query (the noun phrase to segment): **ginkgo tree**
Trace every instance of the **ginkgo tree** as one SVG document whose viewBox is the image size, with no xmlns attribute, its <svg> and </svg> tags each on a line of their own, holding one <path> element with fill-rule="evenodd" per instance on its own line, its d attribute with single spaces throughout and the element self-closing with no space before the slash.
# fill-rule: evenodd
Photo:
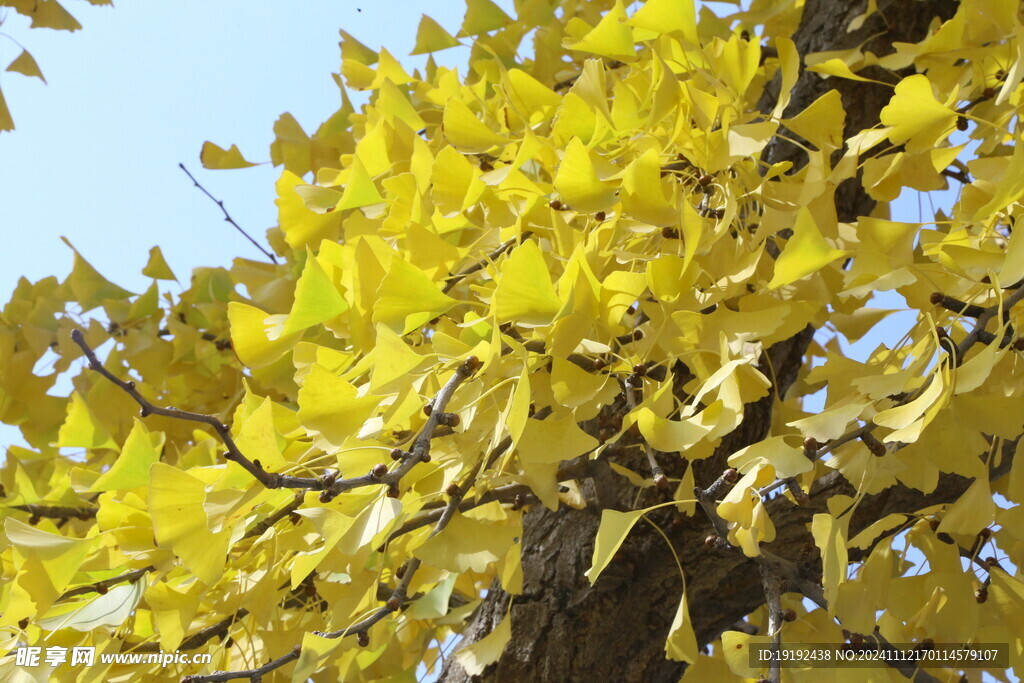
<svg viewBox="0 0 1024 683">
<path fill-rule="evenodd" d="M 486 680 L 957 680 L 964 671 L 1024 671 L 1024 461 L 1014 458 L 1024 426 L 1023 239 L 1013 232 L 1024 195 L 1022 128 L 1024 25 L 1014 0 L 755 0 L 724 16 L 685 0 L 517 0 L 512 17 L 487 0 L 471 0 L 456 35 L 424 16 L 414 53 L 471 46 L 465 70 L 427 63 L 415 72 L 342 31 L 339 110 L 310 135 L 287 113 L 274 124 L 278 224 L 265 235 L 275 257 L 195 270 L 182 293 L 169 290 L 175 274 L 155 248 L 144 271 L 153 284 L 139 295 L 109 282 L 78 252 L 69 277 L 21 282 L 0 316 L 0 420 L 19 427 L 29 447 L 10 447 L 3 467 L 0 611 L 4 680 L 292 680 L 409 680 L 428 671 L 446 681 Z M 101 653 L 199 652 L 212 654 L 211 665 L 98 664 L 90 669 L 18 667 L 15 647 L 92 645 Z M 875 292 L 894 292 L 917 317 L 898 344 L 856 360 L 843 351 L 894 312 L 869 305 Z M 871 647 L 888 655 L 872 669 L 781 665 L 782 652 Z M 915 223 L 892 220 L 888 204 L 902 193 L 946 188 L 958 187 L 956 206 Z M 996 660 L 913 659 L 934 647 L 1001 646 Z M 249 165 L 237 146 L 203 146 L 207 169 Z M 73 378 L 70 396 L 49 393 L 61 376 Z M 366 92 L 369 104 L 354 108 L 348 92 Z"/>
</svg>

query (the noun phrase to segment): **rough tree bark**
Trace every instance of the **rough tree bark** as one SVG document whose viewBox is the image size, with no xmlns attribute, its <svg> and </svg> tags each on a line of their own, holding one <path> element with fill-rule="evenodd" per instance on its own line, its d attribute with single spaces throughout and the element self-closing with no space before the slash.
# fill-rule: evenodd
<svg viewBox="0 0 1024 683">
<path fill-rule="evenodd" d="M 511 600 L 512 637 L 500 659 L 478 678 L 503 681 L 678 681 L 685 665 L 664 659 L 664 645 L 682 587 L 675 560 L 664 539 L 649 524 L 638 524 L 599 581 L 592 588 L 584 575 L 590 564 L 601 508 L 548 510 L 537 504 L 526 514 L 523 547 L 524 593 Z M 667 533 L 683 564 L 690 610 L 699 644 L 706 644 L 765 602 L 758 566 L 736 553 L 706 550 L 704 540 L 712 528 L 701 512 L 686 518 L 668 508 L 650 516 Z M 865 10 L 866 0 L 808 0 L 794 40 L 801 55 L 861 45 L 880 56 L 892 52 L 894 42 L 917 42 L 925 37 L 935 18 L 950 19 L 959 4 L 954 0 L 881 0 L 878 11 L 856 32 L 846 32 L 850 21 Z M 797 507 L 781 496 L 768 502 L 778 539 L 768 547 L 775 553 L 799 561 L 814 574 L 817 553 L 806 527 L 814 513 L 824 511 L 826 498 L 849 489 L 842 477 L 831 476 L 815 485 L 809 506 Z M 800 111 L 832 87 L 842 92 L 848 135 L 877 124 L 879 113 L 891 96 L 891 88 L 803 73 L 795 87 L 786 116 Z M 970 482 L 959 477 L 945 476 L 931 495 L 897 487 L 863 500 L 851 524 L 850 535 L 891 511 L 956 500 Z M 742 426 L 725 438 L 713 457 L 696 464 L 696 483 L 705 487 L 723 471 L 727 455 L 766 436 L 774 395 L 747 406 Z M 634 486 L 607 470 L 582 486 L 587 499 L 621 511 L 668 499 L 650 488 L 638 503 Z M 814 330 L 810 328 L 768 350 L 781 396 L 797 377 Z M 495 584 L 464 633 L 463 646 L 482 639 L 506 616 L 510 597 Z M 851 221 L 870 212 L 874 203 L 855 181 L 837 187 L 834 201 L 839 221 Z M 778 138 L 765 150 L 768 162 L 791 159 L 799 166 L 801 151 Z M 454 658 L 449 658 L 440 678 L 450 683 L 470 680 Z M 661 463 L 672 476 L 682 474 L 678 464 L 673 472 L 664 455 Z M 761 106 L 770 111 L 773 95 L 770 87 Z"/>
</svg>

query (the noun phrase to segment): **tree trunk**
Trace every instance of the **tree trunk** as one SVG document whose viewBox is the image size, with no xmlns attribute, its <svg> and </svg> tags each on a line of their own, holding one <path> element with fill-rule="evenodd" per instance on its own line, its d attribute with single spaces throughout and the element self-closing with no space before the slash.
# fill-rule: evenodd
<svg viewBox="0 0 1024 683">
<path fill-rule="evenodd" d="M 581 487 L 592 505 L 582 510 L 563 508 L 552 512 L 537 504 L 525 515 L 522 560 L 525 591 L 511 600 L 511 640 L 498 661 L 483 672 L 479 679 L 505 681 L 679 681 L 685 665 L 665 659 L 664 643 L 683 589 L 675 559 L 664 538 L 650 524 L 638 524 L 594 587 L 583 574 L 589 567 L 602 508 L 626 510 L 668 500 L 655 489 L 647 489 L 637 503 L 637 489 L 607 468 Z M 686 518 L 670 507 L 648 515 L 669 537 L 684 568 L 690 613 L 699 644 L 707 644 L 765 602 L 758 565 L 736 553 L 705 549 L 704 541 L 712 527 L 700 511 Z M 917 42 L 924 38 L 934 18 L 950 19 L 957 7 L 955 0 L 880 0 L 879 9 L 858 31 L 847 33 L 849 22 L 865 10 L 866 0 L 807 0 L 799 30 L 793 37 L 800 54 L 854 47 L 876 34 L 864 47 L 878 55 L 892 52 L 892 42 Z M 776 541 L 768 546 L 774 553 L 801 563 L 813 577 L 818 556 L 806 526 L 814 513 L 824 511 L 826 498 L 850 488 L 838 475 L 817 483 L 808 506 L 797 507 L 781 496 L 768 502 L 777 533 Z M 846 135 L 873 126 L 892 93 L 891 88 L 802 72 L 785 115 L 793 116 L 833 87 L 840 91 L 847 114 Z M 898 487 L 863 500 L 851 523 L 851 535 L 889 511 L 955 500 L 970 483 L 959 477 L 945 476 L 929 496 Z M 744 421 L 735 432 L 725 437 L 713 457 L 695 464 L 695 481 L 705 487 L 723 471 L 728 454 L 762 439 L 768 432 L 774 395 L 747 406 Z M 784 395 L 798 374 L 814 330 L 809 328 L 770 349 L 769 354 L 778 385 L 773 389 Z M 463 646 L 480 640 L 506 617 L 510 597 L 496 583 L 464 632 Z M 856 182 L 846 182 L 835 191 L 838 220 L 851 221 L 870 212 L 874 203 Z M 799 167 L 802 153 L 793 145 L 776 138 L 765 151 L 768 162 L 790 159 Z M 470 678 L 452 656 L 442 671 L 441 680 L 460 683 Z M 679 476 L 686 464 L 662 462 L 669 474 Z M 760 105 L 770 110 L 777 83 Z"/>
</svg>

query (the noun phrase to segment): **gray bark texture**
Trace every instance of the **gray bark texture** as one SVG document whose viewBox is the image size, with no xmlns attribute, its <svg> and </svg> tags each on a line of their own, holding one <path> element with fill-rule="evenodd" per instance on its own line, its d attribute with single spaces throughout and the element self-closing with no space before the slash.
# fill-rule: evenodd
<svg viewBox="0 0 1024 683">
<path fill-rule="evenodd" d="M 452 656 L 448 658 L 440 679 L 449 683 L 470 681 L 679 681 L 685 664 L 665 659 L 664 645 L 682 590 L 678 568 L 664 538 L 649 524 L 637 523 L 612 563 L 593 587 L 586 578 L 602 508 L 629 510 L 668 500 L 667 494 L 648 488 L 637 502 L 637 489 L 607 469 L 580 486 L 591 504 L 582 511 L 565 507 L 553 512 L 535 504 L 525 515 L 522 562 L 525 592 L 511 599 L 496 583 L 466 627 L 461 647 L 481 640 L 510 613 L 512 637 L 501 657 L 478 677 L 470 677 Z M 766 602 L 758 565 L 735 552 L 707 549 L 704 542 L 713 529 L 700 510 L 686 518 L 670 506 L 649 516 L 668 535 L 684 567 L 690 611 L 699 645 L 707 644 Z M 954 0 L 879 0 L 879 10 L 856 32 L 846 32 L 851 20 L 865 11 L 866 0 L 807 0 L 799 29 L 793 37 L 800 54 L 854 47 L 868 40 L 863 49 L 882 55 L 893 52 L 892 43 L 923 40 L 936 18 L 952 18 L 958 3 Z M 798 507 L 781 495 L 768 502 L 778 537 L 767 549 L 799 564 L 809 579 L 820 580 L 820 560 L 807 526 L 815 513 L 825 511 L 827 497 L 853 491 L 838 472 L 820 481 L 811 492 L 810 504 Z M 802 72 L 784 116 L 793 116 L 833 87 L 842 93 L 848 135 L 874 125 L 893 92 L 890 88 Z M 850 536 L 888 513 L 956 500 L 970 482 L 955 476 L 943 476 L 934 492 L 928 495 L 898 486 L 864 499 L 850 525 Z M 694 463 L 696 484 L 705 487 L 721 474 L 731 453 L 765 437 L 769 427 L 774 395 L 748 405 L 742 425 L 723 440 L 713 457 Z M 799 373 L 814 331 L 811 327 L 771 348 L 768 354 L 777 383 L 773 390 L 784 395 Z M 875 204 L 855 181 L 836 188 L 836 210 L 839 221 L 851 221 L 870 212 Z M 798 167 L 803 161 L 799 148 L 776 138 L 764 154 L 769 163 L 791 158 Z M 670 476 L 681 476 L 685 464 L 662 455 L 661 464 Z M 761 107 L 770 110 L 778 83 L 769 88 Z M 649 469 L 638 459 L 636 471 Z"/>
</svg>

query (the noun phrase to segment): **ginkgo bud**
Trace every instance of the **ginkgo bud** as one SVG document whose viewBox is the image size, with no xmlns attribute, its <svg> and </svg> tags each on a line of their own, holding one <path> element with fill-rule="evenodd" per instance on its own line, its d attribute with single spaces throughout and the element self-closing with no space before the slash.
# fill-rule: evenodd
<svg viewBox="0 0 1024 683">
<path fill-rule="evenodd" d="M 396 579 L 401 580 L 406 572 L 406 565 L 403 564 L 395 570 L 394 575 Z"/>
<path fill-rule="evenodd" d="M 992 530 L 987 527 L 982 529 L 978 532 L 978 536 L 985 540 L 989 539 L 992 534 Z"/>
<path fill-rule="evenodd" d="M 389 610 L 393 612 L 398 610 L 400 606 L 400 600 L 396 597 L 393 596 L 387 601 L 386 606 Z"/>
<path fill-rule="evenodd" d="M 395 485 L 391 485 L 388 489 L 387 496 L 393 498 L 399 498 L 400 494 L 399 488 Z"/>
<path fill-rule="evenodd" d="M 332 494 L 330 490 L 322 490 L 318 497 L 319 502 L 324 503 L 328 503 L 332 500 L 334 496 Z"/>
<path fill-rule="evenodd" d="M 596 220 L 599 222 L 603 222 L 606 218 L 606 214 L 604 211 L 600 211 L 594 214 L 595 221 Z"/>
<path fill-rule="evenodd" d="M 512 509 L 515 511 L 522 509 L 525 503 L 524 497 L 520 494 L 516 494 L 512 504 Z"/>
<path fill-rule="evenodd" d="M 373 467 L 371 471 L 371 475 L 375 478 L 379 479 L 384 477 L 388 473 L 388 469 L 386 465 L 382 463 L 379 463 Z"/>
<path fill-rule="evenodd" d="M 710 174 L 704 174 L 699 177 L 697 181 L 700 187 L 705 188 L 711 184 L 714 179 Z"/>
<path fill-rule="evenodd" d="M 451 497 L 456 497 L 462 494 L 459 486 L 456 482 L 451 482 L 446 488 L 445 494 Z"/>
<path fill-rule="evenodd" d="M 671 488 L 671 483 L 667 477 L 663 473 L 659 473 L 653 477 L 653 482 L 656 487 L 660 489 L 665 490 Z"/>
<path fill-rule="evenodd" d="M 326 471 L 320 478 L 321 485 L 323 489 L 328 489 L 335 483 L 336 479 L 336 473 L 332 471 Z"/>
<path fill-rule="evenodd" d="M 549 202 L 549 207 L 557 211 L 563 210 L 564 206 L 561 201 L 556 199 Z"/>
<path fill-rule="evenodd" d="M 428 463 L 431 461 L 431 457 L 429 453 L 425 453 L 420 457 L 419 461 L 423 463 Z"/>
<path fill-rule="evenodd" d="M 739 478 L 739 472 L 734 468 L 729 468 L 724 471 L 723 476 L 724 481 L 730 484 L 733 484 L 737 482 Z"/>
<path fill-rule="evenodd" d="M 989 568 L 1002 568 L 998 560 L 994 557 L 986 558 L 985 563 Z"/>
<path fill-rule="evenodd" d="M 679 231 L 677 229 L 670 227 L 663 227 L 661 231 L 663 238 L 668 239 L 679 239 L 680 235 Z"/>
<path fill-rule="evenodd" d="M 956 126 L 959 131 L 966 131 L 968 128 L 968 119 L 960 115 L 957 119 Z"/>
<path fill-rule="evenodd" d="M 639 377 L 645 376 L 647 371 L 646 365 L 643 363 L 639 363 L 634 365 L 632 369 L 633 373 Z"/>
<path fill-rule="evenodd" d="M 988 597 L 988 592 L 987 588 L 983 586 L 977 590 L 975 594 L 976 598 L 976 602 L 980 604 L 986 602 Z"/>
<path fill-rule="evenodd" d="M 717 547 L 719 542 L 719 537 L 715 534 L 709 534 L 705 539 L 704 543 L 705 547 L 709 549 L 713 549 Z"/>
<path fill-rule="evenodd" d="M 364 631 L 360 631 L 357 635 L 357 644 L 361 647 L 365 647 L 369 646 L 370 640 L 369 635 Z"/>
<path fill-rule="evenodd" d="M 792 609 L 785 609 L 782 613 L 782 619 L 787 622 L 794 622 L 797 618 L 797 613 Z"/>
<path fill-rule="evenodd" d="M 942 301 L 944 297 L 943 293 L 938 292 L 934 292 L 929 296 L 929 300 L 932 305 L 939 305 Z"/>
<path fill-rule="evenodd" d="M 432 403 L 428 403 L 424 406 L 423 410 L 424 414 L 429 417 L 432 413 L 433 412 L 433 408 Z"/>
<path fill-rule="evenodd" d="M 401 449 L 396 447 L 391 450 L 390 453 L 391 458 L 396 461 L 402 460 L 407 456 L 406 452 Z"/>
<path fill-rule="evenodd" d="M 819 443 L 815 438 L 811 437 L 804 438 L 803 446 L 806 452 L 816 452 L 819 447 Z"/>
<path fill-rule="evenodd" d="M 36 515 L 32 515 L 29 519 L 28 523 L 32 526 L 34 526 L 40 523 L 41 519 L 40 517 Z"/>
<path fill-rule="evenodd" d="M 479 358 L 474 355 L 470 355 L 465 361 L 465 365 L 467 370 L 471 373 L 476 372 L 481 366 L 481 362 Z"/>
<path fill-rule="evenodd" d="M 456 413 L 441 413 L 438 417 L 438 423 L 444 425 L 455 428 L 460 424 L 461 420 L 460 416 Z"/>
<path fill-rule="evenodd" d="M 19 629 L 24 630 L 26 629 L 29 624 L 29 620 L 26 618 L 22 618 L 24 619 L 19 620 L 18 625 Z"/>
<path fill-rule="evenodd" d="M 96 592 L 101 595 L 106 595 L 108 592 L 108 587 L 104 584 L 98 584 L 96 587 Z"/>
</svg>

